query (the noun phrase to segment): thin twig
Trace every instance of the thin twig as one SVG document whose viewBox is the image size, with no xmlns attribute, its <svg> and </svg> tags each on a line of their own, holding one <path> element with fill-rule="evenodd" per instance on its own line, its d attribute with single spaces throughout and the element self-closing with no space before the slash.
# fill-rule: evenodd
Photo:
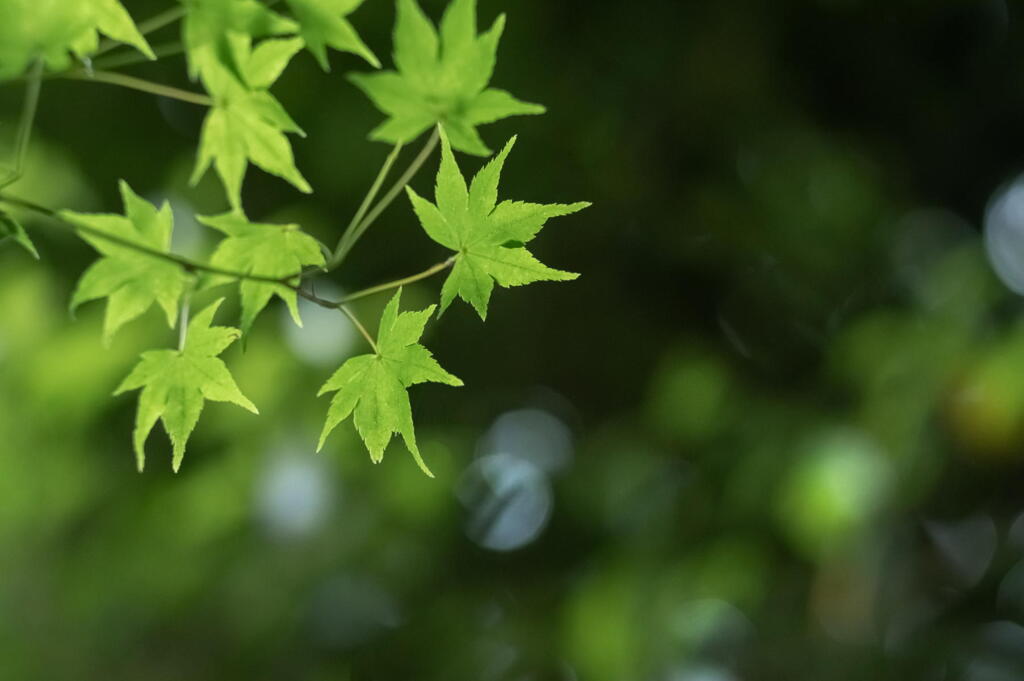
<svg viewBox="0 0 1024 681">
<path fill-rule="evenodd" d="M 379 354 L 379 351 L 375 341 L 365 327 L 351 311 L 344 305 L 339 305 L 338 307 L 354 325 L 371 347 L 375 354 Z"/>
<path fill-rule="evenodd" d="M 91 64 L 93 68 L 108 70 L 152 61 L 148 56 L 136 51 L 119 54 L 113 54 L 108 57 L 98 59 Z M 152 48 L 153 55 L 158 59 L 183 53 L 185 48 L 182 42 L 174 42 Z"/>
<path fill-rule="evenodd" d="M 344 230 L 330 259 L 332 263 L 347 247 L 347 243 L 357 226 L 365 216 L 397 158 L 403 145 L 399 142 L 389 154 L 354 216 Z"/>
<path fill-rule="evenodd" d="M 211 98 L 204 94 L 192 92 L 119 73 L 107 71 L 96 71 L 72 70 L 59 75 L 62 78 L 100 82 L 145 92 L 203 106 L 213 106 L 214 102 Z"/>
<path fill-rule="evenodd" d="M 296 281 L 320 271 L 312 270 L 283 277 L 278 277 L 230 270 L 192 260 L 176 254 L 159 250 L 84 224 L 70 221 L 59 212 L 30 201 L 0 193 L 0 203 L 28 210 L 52 219 L 62 226 L 131 250 L 178 265 L 188 273 L 206 272 L 240 280 L 254 281 L 287 287 L 302 297 L 324 308 L 344 310 L 345 304 L 365 297 L 424 279 L 452 266 L 456 260 L 454 256 L 419 273 L 400 279 L 363 289 L 338 301 L 328 300 L 302 288 Z"/>
<path fill-rule="evenodd" d="M 125 248 L 179 265 L 187 272 L 197 272 L 202 271 L 234 278 L 284 285 L 298 291 L 300 287 L 289 282 L 296 277 L 277 277 L 232 271 L 192 260 L 176 254 L 159 250 L 78 222 L 71 222 L 59 212 L 29 201 L 7 195 L 0 195 L 0 202 L 25 209 L 53 219 L 61 225 Z"/>
<path fill-rule="evenodd" d="M 151 33 L 184 17 L 186 13 L 185 7 L 181 6 L 176 6 L 162 12 L 138 24 L 139 34 L 146 35 Z M 123 44 L 117 40 L 108 39 L 103 41 L 94 54 L 93 57 L 99 56 L 108 52 Z"/>
<path fill-rule="evenodd" d="M 338 305 L 343 305 L 356 300 L 422 280 L 430 277 L 438 273 L 451 267 L 456 262 L 456 256 L 453 256 L 442 262 L 438 263 L 419 273 L 406 277 L 392 281 L 367 288 L 347 296 L 338 301 Z"/>
<path fill-rule="evenodd" d="M 31 68 L 22 111 L 15 140 L 13 167 L 7 176 L 0 183 L 0 189 L 9 186 L 18 180 L 22 175 L 23 163 L 30 141 L 38 106 L 43 68 L 43 60 L 37 59 Z"/>
<path fill-rule="evenodd" d="M 345 248 L 336 253 L 328 267 L 329 271 L 339 266 L 358 240 L 380 215 L 404 189 L 429 157 L 439 141 L 439 127 L 435 127 L 421 151 L 402 175 L 374 207 L 354 229 L 351 238 L 345 243 Z"/>
</svg>

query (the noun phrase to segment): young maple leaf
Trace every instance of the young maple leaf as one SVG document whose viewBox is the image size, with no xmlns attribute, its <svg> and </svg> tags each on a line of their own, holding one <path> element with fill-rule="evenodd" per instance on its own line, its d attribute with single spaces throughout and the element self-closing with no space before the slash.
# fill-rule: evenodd
<svg viewBox="0 0 1024 681">
<path fill-rule="evenodd" d="M 211 326 L 212 318 L 223 299 L 216 301 L 194 317 L 188 326 L 185 347 L 181 350 L 160 350 L 144 352 L 140 361 L 115 391 L 115 395 L 142 388 L 139 398 L 133 440 L 138 470 L 143 471 L 145 462 L 145 441 L 158 419 L 162 421 L 173 447 L 172 468 L 177 473 L 182 461 L 187 441 L 198 420 L 206 399 L 233 403 L 257 414 L 257 408 L 242 394 L 226 366 L 217 356 L 241 335 L 235 328 Z"/>
<path fill-rule="evenodd" d="M 325 72 L 330 70 L 326 49 L 327 46 L 359 56 L 376 68 L 380 68 L 380 62 L 374 54 L 365 44 L 345 17 L 357 9 L 365 0 L 287 0 L 300 25 L 300 33 L 307 46 Z"/>
<path fill-rule="evenodd" d="M 444 370 L 425 347 L 417 343 L 435 306 L 416 312 L 398 312 L 401 294 L 400 288 L 385 308 L 380 323 L 375 354 L 360 355 L 347 360 L 320 389 L 318 396 L 335 390 L 318 446 L 318 451 L 322 448 L 327 437 L 338 424 L 354 413 L 354 426 L 367 447 L 373 463 L 379 463 L 394 433 L 400 434 L 420 468 L 429 476 L 434 477 L 421 456 L 416 442 L 407 388 L 418 383 L 436 382 L 454 386 L 464 385 L 461 380 Z"/>
<path fill-rule="evenodd" d="M 65 70 L 70 64 L 69 52 L 81 58 L 95 51 L 99 42 L 98 34 L 102 33 L 114 40 L 133 46 L 150 59 L 155 59 L 153 52 L 127 12 L 118 0 L 3 0 L 0 4 L 0 79 L 18 76 L 35 58 L 42 58 L 50 69 Z"/>
<path fill-rule="evenodd" d="M 188 63 L 190 77 L 194 79 L 208 70 L 221 66 L 237 73 L 242 69 L 237 63 L 233 39 L 240 37 L 249 38 L 296 33 L 298 25 L 293 21 L 274 12 L 257 0 L 182 0 L 186 10 L 182 25 L 182 35 Z"/>
<path fill-rule="evenodd" d="M 211 258 L 212 265 L 228 270 L 274 277 L 284 277 L 301 272 L 304 266 L 321 266 L 325 264 L 324 256 L 316 239 L 305 233 L 295 224 L 273 224 L 253 223 L 240 213 L 228 213 L 216 216 L 199 216 L 200 222 L 225 234 L 227 238 L 221 241 Z M 297 306 L 296 291 L 286 285 L 252 280 L 239 281 L 242 306 L 241 329 L 243 334 L 248 332 L 257 316 L 275 294 L 285 302 L 296 324 L 302 325 Z M 208 281 L 211 286 L 235 280 L 229 277 L 216 275 Z M 293 283 L 298 283 L 297 276 Z"/>
<path fill-rule="evenodd" d="M 394 60 L 398 70 L 369 74 L 350 74 L 349 78 L 390 118 L 370 133 L 370 139 L 394 143 L 410 141 L 439 121 L 444 124 L 454 148 L 467 153 L 484 156 L 491 153 L 477 133 L 476 126 L 493 122 L 509 116 L 544 113 L 544 106 L 520 101 L 504 90 L 487 87 L 494 70 L 496 49 L 504 27 L 504 15 L 499 16 L 487 33 L 476 36 L 476 0 L 452 0 L 441 19 L 440 36 L 414 0 L 399 0 L 394 35 Z"/>
<path fill-rule="evenodd" d="M 232 207 L 238 209 L 241 203 L 241 187 L 249 160 L 265 171 L 283 178 L 305 193 L 312 191 L 308 183 L 295 166 L 291 147 L 285 133 L 296 133 L 304 137 L 303 132 L 268 90 L 303 44 L 300 38 L 264 40 L 253 49 L 247 35 L 235 34 L 228 39 L 240 70 L 237 74 L 219 61 L 209 61 L 202 70 L 202 80 L 215 102 L 203 124 L 198 155 L 191 181 L 195 185 L 213 163 L 221 179 Z"/>
<path fill-rule="evenodd" d="M 496 205 L 498 184 L 504 163 L 517 138 L 511 138 L 502 151 L 479 171 L 468 188 L 456 161 L 446 135 L 442 132 L 442 158 L 436 181 L 435 204 L 423 199 L 410 186 L 406 188 L 414 209 L 426 233 L 435 241 L 456 252 L 454 267 L 442 287 L 440 313 L 444 311 L 457 296 L 472 305 L 482 319 L 486 318 L 488 303 L 495 282 L 504 287 L 518 286 L 540 281 L 565 281 L 577 278 L 578 274 L 553 269 L 537 261 L 524 245 L 535 237 L 548 219 L 577 212 L 591 205 L 588 201 L 569 204 L 537 204 L 506 200 Z"/>
<path fill-rule="evenodd" d="M 79 235 L 104 256 L 89 267 L 79 280 L 70 304 L 72 312 L 83 303 L 101 298 L 108 297 L 104 322 L 104 341 L 107 345 L 121 326 L 145 313 L 155 302 L 164 310 L 169 326 L 174 327 L 179 299 L 185 288 L 187 276 L 178 265 L 80 229 Z M 149 250 L 165 253 L 169 252 L 173 222 L 170 206 L 165 202 L 159 210 L 133 192 L 127 183 L 122 180 L 119 185 L 126 215 L 80 213 L 61 210 L 60 217 L 74 225 L 79 225 L 143 247 Z"/>
</svg>

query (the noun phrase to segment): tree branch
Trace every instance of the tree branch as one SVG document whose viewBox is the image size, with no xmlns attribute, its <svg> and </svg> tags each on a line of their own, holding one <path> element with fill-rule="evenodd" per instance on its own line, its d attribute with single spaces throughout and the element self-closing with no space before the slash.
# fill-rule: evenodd
<svg viewBox="0 0 1024 681">
<path fill-rule="evenodd" d="M 24 209 L 49 218 L 62 226 L 109 242 L 136 252 L 176 264 L 188 272 L 206 272 L 241 280 L 253 281 L 285 286 L 309 301 L 328 309 L 340 309 L 348 316 L 353 316 L 344 307 L 349 303 L 382 292 L 422 280 L 451 267 L 455 263 L 456 255 L 419 273 L 357 291 L 337 301 L 325 299 L 301 287 L 301 281 L 323 270 L 308 270 L 283 277 L 278 277 L 230 270 L 197 261 L 172 253 L 159 250 L 84 224 L 72 223 L 59 212 L 30 201 L 0 193 L 0 203 Z M 293 283 L 297 278 L 300 283 Z"/>
</svg>

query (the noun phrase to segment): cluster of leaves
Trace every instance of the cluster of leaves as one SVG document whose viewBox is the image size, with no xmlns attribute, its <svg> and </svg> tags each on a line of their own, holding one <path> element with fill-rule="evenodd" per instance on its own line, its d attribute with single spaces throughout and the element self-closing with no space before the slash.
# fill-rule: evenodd
<svg viewBox="0 0 1024 681">
<path fill-rule="evenodd" d="M 297 298 L 300 294 L 352 315 L 342 303 L 326 303 L 307 293 L 302 282 L 339 264 L 336 254 L 295 225 L 262 224 L 248 220 L 242 204 L 245 173 L 249 162 L 308 193 L 313 190 L 296 166 L 287 134 L 305 134 L 269 90 L 303 47 L 328 71 L 327 47 L 357 55 L 375 69 L 381 64 L 346 19 L 363 0 L 286 0 L 287 16 L 256 0 L 183 0 L 182 35 L 190 76 L 207 90 L 210 106 L 202 128 L 193 183 L 212 166 L 223 183 L 230 212 L 198 218 L 201 223 L 225 235 L 206 262 L 190 261 L 169 251 L 174 218 L 167 203 L 158 208 L 121 183 L 123 214 L 87 214 L 68 210 L 47 212 L 70 226 L 102 256 L 81 276 L 70 307 L 106 298 L 103 337 L 107 344 L 121 327 L 157 305 L 180 334 L 177 349 L 147 351 L 116 393 L 141 389 L 133 442 L 139 469 L 144 467 L 146 439 L 159 419 L 171 438 L 175 471 L 206 400 L 231 402 L 256 413 L 256 407 L 243 395 L 219 355 L 246 332 L 275 295 L 283 300 L 300 326 Z M 494 283 L 507 288 L 544 280 L 570 280 L 578 275 L 543 266 L 525 247 L 550 218 L 574 213 L 589 204 L 548 205 L 498 200 L 498 182 L 515 137 L 467 184 L 453 153 L 489 154 L 475 127 L 512 115 L 542 113 L 542 106 L 521 102 L 503 90 L 488 87 L 505 18 L 501 15 L 487 32 L 477 36 L 476 0 L 452 0 L 436 30 L 414 0 L 398 0 L 394 42 L 395 70 L 349 76 L 389 118 L 371 133 L 369 138 L 402 145 L 435 127 L 424 154 L 440 139 L 441 155 L 433 204 L 406 187 L 411 205 L 429 238 L 455 253 L 445 264 L 453 267 L 441 290 L 439 315 L 459 296 L 485 318 Z M 374 462 L 380 461 L 393 434 L 399 434 L 421 468 L 430 475 L 416 443 L 408 388 L 427 381 L 459 387 L 463 382 L 443 369 L 419 340 L 437 305 L 416 312 L 400 311 L 401 289 L 397 283 L 372 289 L 398 288 L 383 312 L 375 339 L 363 330 L 372 353 L 348 359 L 321 388 L 320 394 L 334 392 L 318 447 L 350 415 Z M 148 43 L 117 0 L 12 0 L 0 4 L 0 77 L 21 75 L 32 64 L 41 63 L 58 74 L 97 49 L 99 32 L 154 57 Z M 192 290 L 228 284 L 238 284 L 242 315 L 238 329 L 212 325 L 220 300 L 187 319 Z M 11 239 L 39 257 L 22 226 L 0 210 L 0 239 Z M 351 247 L 353 227 L 366 228 L 355 219 L 338 243 Z"/>
<path fill-rule="evenodd" d="M 4 0 L 0 5 L 0 78 L 8 78 L 20 75 L 33 60 L 42 59 L 51 70 L 67 69 L 72 64 L 72 55 L 81 59 L 93 53 L 98 48 L 100 32 L 114 40 L 133 46 L 149 57 L 154 58 L 151 48 L 119 0 Z"/>
</svg>

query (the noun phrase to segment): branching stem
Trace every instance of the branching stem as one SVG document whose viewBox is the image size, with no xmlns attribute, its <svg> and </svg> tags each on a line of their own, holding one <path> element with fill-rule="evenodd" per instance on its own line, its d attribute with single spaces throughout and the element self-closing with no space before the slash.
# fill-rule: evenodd
<svg viewBox="0 0 1024 681">
<path fill-rule="evenodd" d="M 387 157 L 370 188 L 353 217 L 343 232 L 333 253 L 329 260 L 328 267 L 336 266 L 335 261 L 340 264 L 339 256 L 348 250 L 350 241 L 355 230 L 365 216 L 397 158 L 402 148 L 402 144 L 398 143 Z"/>
<path fill-rule="evenodd" d="M 352 228 L 345 233 L 352 235 L 346 240 L 344 234 L 342 242 L 328 266 L 329 271 L 339 266 L 358 240 L 380 215 L 404 189 L 430 156 L 437 145 L 439 140 L 439 127 L 435 127 L 430 136 L 418 155 L 404 172 L 375 206 L 366 213 L 365 217 Z"/>
<path fill-rule="evenodd" d="M 33 128 L 40 94 L 43 66 L 42 60 L 36 60 L 29 73 L 24 103 L 15 141 L 13 166 L 7 176 L 0 183 L 0 190 L 8 186 L 20 179 L 25 156 L 27 151 Z"/>
<path fill-rule="evenodd" d="M 301 286 L 302 279 L 317 274 L 323 270 L 312 270 L 283 277 L 270 276 L 229 270 L 193 260 L 176 254 L 159 250 L 84 224 L 71 222 L 59 212 L 30 201 L 0 193 L 0 203 L 30 211 L 52 219 L 59 225 L 146 255 L 176 264 L 189 273 L 206 272 L 236 279 L 269 283 L 287 287 L 302 297 L 324 308 L 341 310 L 359 329 L 377 352 L 373 339 L 347 307 L 348 303 L 382 292 L 422 280 L 449 268 L 455 263 L 455 255 L 419 273 L 363 289 L 336 301 L 321 298 Z"/>
</svg>

